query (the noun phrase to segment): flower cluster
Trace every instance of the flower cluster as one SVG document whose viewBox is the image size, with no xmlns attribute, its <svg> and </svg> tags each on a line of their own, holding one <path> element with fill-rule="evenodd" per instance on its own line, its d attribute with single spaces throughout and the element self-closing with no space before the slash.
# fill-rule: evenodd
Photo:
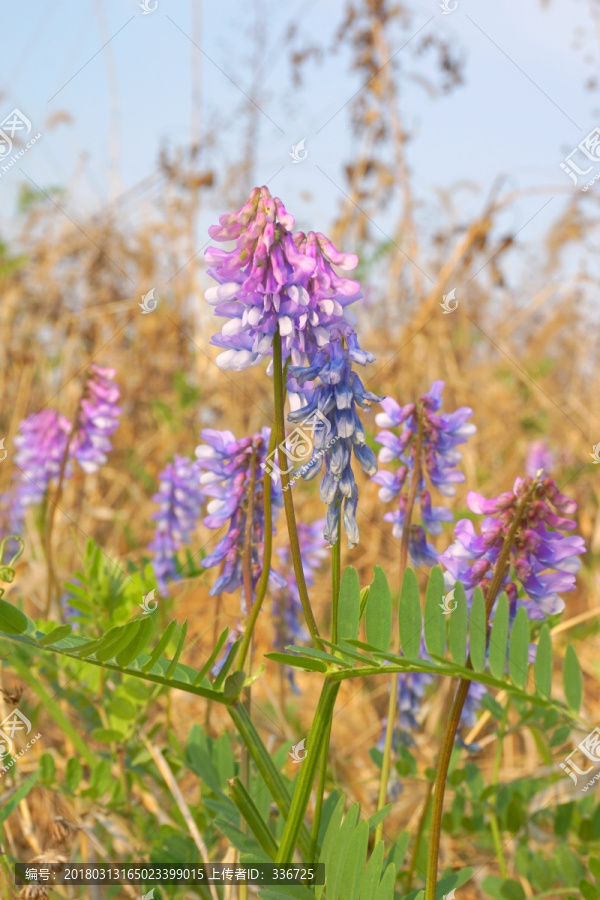
<svg viewBox="0 0 600 900">
<path fill-rule="evenodd" d="M 380 485 L 379 496 L 383 502 L 389 502 L 397 497 L 397 510 L 384 514 L 384 520 L 393 523 L 393 535 L 402 538 L 408 501 L 418 462 L 419 479 L 416 488 L 415 504 L 419 503 L 422 526 L 410 522 L 409 551 L 411 562 L 417 566 L 424 564 L 431 566 L 437 564 L 437 551 L 426 539 L 426 534 L 436 535 L 442 532 L 442 522 L 451 522 L 453 518 L 451 511 L 441 506 L 432 506 L 430 492 L 427 488 L 427 479 L 443 496 L 450 497 L 455 494 L 455 484 L 464 482 L 464 475 L 456 468 L 462 457 L 456 447 L 477 431 L 475 425 L 467 422 L 474 412 L 468 407 L 462 407 L 452 413 L 440 413 L 444 381 L 435 381 L 428 392 L 418 402 L 401 407 L 390 397 L 382 401 L 383 412 L 376 415 L 376 423 L 385 429 L 376 436 L 377 442 L 382 445 L 378 459 L 380 465 L 397 461 L 400 465 L 393 471 L 382 469 L 372 476 L 372 480 Z M 399 436 L 388 429 L 402 426 Z"/>
<path fill-rule="evenodd" d="M 547 476 L 549 475 L 555 467 L 555 457 L 544 440 L 536 440 L 531 443 L 528 449 L 525 467 L 526 474 L 534 478 L 541 468 Z"/>
<path fill-rule="evenodd" d="M 324 464 L 325 471 L 320 488 L 321 499 L 328 507 L 324 536 L 331 546 L 338 540 L 338 524 L 341 516 L 350 547 L 355 546 L 359 539 L 356 517 L 358 490 L 351 465 L 352 452 L 365 472 L 371 476 L 377 469 L 375 453 L 367 446 L 365 431 L 357 412 L 357 406 L 364 410 L 369 410 L 371 402 L 378 402 L 382 399 L 365 389 L 358 375 L 352 368 L 353 361 L 363 366 L 374 359 L 371 354 L 360 349 L 354 331 L 348 326 L 333 332 L 330 341 L 317 352 L 310 366 L 289 368 L 292 389 L 305 395 L 306 405 L 288 415 L 288 419 L 298 423 L 318 412 L 325 427 L 315 430 L 313 457 Z M 322 468 L 320 464 L 310 467 L 310 462 L 304 475 L 306 479 L 313 479 Z M 316 389 L 312 383 L 318 380 Z"/>
<path fill-rule="evenodd" d="M 200 433 L 204 443 L 196 448 L 201 494 L 208 500 L 207 509 L 208 514 L 203 521 L 205 526 L 212 529 L 228 528 L 227 534 L 218 542 L 213 552 L 202 560 L 203 567 L 208 568 L 221 564 L 221 572 L 210 592 L 213 596 L 221 592 L 232 592 L 243 585 L 243 560 L 248 508 L 252 505 L 252 517 L 249 527 L 251 550 L 252 584 L 256 584 L 261 574 L 264 548 L 264 510 L 263 505 L 264 473 L 262 466 L 266 459 L 271 429 L 263 428 L 261 432 L 238 440 L 232 432 L 205 429 Z M 272 489 L 272 505 L 279 508 L 282 504 L 282 490 L 274 483 Z M 270 576 L 275 586 L 284 587 L 285 581 L 272 570 Z M 251 598 L 244 598 L 247 605 Z"/>
<path fill-rule="evenodd" d="M 577 523 L 565 517 L 575 512 L 577 505 L 575 501 L 561 494 L 552 479 L 535 480 L 516 478 L 513 489 L 489 500 L 472 491 L 467 496 L 467 505 L 472 512 L 486 516 L 481 523 L 481 535 L 477 535 L 473 523 L 465 518 L 457 522 L 455 528 L 455 542 L 439 557 L 446 569 L 445 577 L 448 588 L 457 581 L 462 582 L 470 599 L 475 586 L 480 585 L 485 592 L 489 585 L 502 550 L 514 524 L 516 529 L 510 550 L 510 557 L 502 574 L 501 589 L 506 592 L 510 602 L 512 616 L 524 601 L 518 599 L 518 585 L 533 603 L 524 603 L 530 616 L 536 619 L 561 612 L 565 603 L 558 594 L 575 588 L 575 576 L 581 566 L 578 556 L 585 552 L 584 540 L 578 536 L 565 536 L 562 532 L 572 530 Z"/>
<path fill-rule="evenodd" d="M 252 191 L 245 205 L 239 211 L 220 216 L 220 225 L 209 228 L 210 237 L 218 241 L 235 241 L 235 248 L 229 251 L 209 246 L 205 255 L 210 267 L 208 273 L 218 284 L 206 291 L 205 300 L 215 307 L 215 314 L 228 319 L 219 334 L 213 336 L 212 343 L 225 349 L 216 360 L 223 369 L 242 369 L 256 364 L 270 355 L 273 336 L 278 327 L 283 339 L 283 354 L 297 364 L 310 360 L 318 348 L 328 341 L 331 328 L 343 322 L 355 323 L 354 313 L 344 308 L 360 297 L 360 285 L 357 281 L 339 276 L 332 266 L 348 271 L 356 267 L 358 259 L 355 255 L 340 253 L 322 233 L 292 233 L 294 219 L 286 210 L 279 198 L 273 198 L 265 186 Z"/>
<path fill-rule="evenodd" d="M 63 480 L 72 476 L 72 461 L 76 460 L 86 473 L 95 473 L 106 460 L 106 454 L 111 448 L 109 437 L 116 430 L 121 409 L 118 405 L 119 387 L 114 381 L 115 371 L 92 364 L 89 370 L 84 394 L 80 402 L 74 427 L 64 415 L 51 408 L 30 416 L 22 422 L 15 438 L 16 453 L 15 462 L 18 472 L 14 492 L 6 498 L 9 505 L 10 531 L 21 532 L 26 507 L 38 504 L 42 501 L 52 481 L 58 480 L 63 466 Z"/>
<path fill-rule="evenodd" d="M 159 504 L 159 508 L 152 516 L 156 523 L 155 536 L 149 547 L 153 554 L 152 565 L 159 589 L 165 595 L 168 591 L 168 582 L 177 577 L 175 554 L 183 545 L 189 543 L 193 532 L 198 522 L 204 498 L 201 491 L 199 481 L 200 473 L 198 461 L 175 455 L 173 462 L 168 464 L 159 477 L 159 490 L 152 498 L 154 502 Z"/>
<path fill-rule="evenodd" d="M 117 404 L 119 397 L 119 386 L 114 382 L 115 370 L 101 367 L 91 364 L 84 395 L 81 402 L 70 452 L 85 472 L 94 474 L 106 461 L 106 455 L 111 449 L 110 437 L 116 430 L 121 409 Z"/>
</svg>

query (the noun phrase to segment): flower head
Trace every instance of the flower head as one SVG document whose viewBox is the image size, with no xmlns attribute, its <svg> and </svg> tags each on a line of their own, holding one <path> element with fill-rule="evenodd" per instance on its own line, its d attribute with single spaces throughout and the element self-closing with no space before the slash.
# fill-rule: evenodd
<svg viewBox="0 0 600 900">
<path fill-rule="evenodd" d="M 561 612 L 565 603 L 558 594 L 574 589 L 576 574 L 581 566 L 578 556 L 586 551 L 582 537 L 561 533 L 575 528 L 576 522 L 565 517 L 575 513 L 577 503 L 561 494 L 552 479 L 516 478 L 513 490 L 488 500 L 475 492 L 467 494 L 467 505 L 471 511 L 485 516 L 481 524 L 481 535 L 477 534 L 472 521 L 465 519 L 456 522 L 455 541 L 439 558 L 446 568 L 445 578 L 447 587 L 461 580 L 470 599 L 475 586 L 480 585 L 485 592 L 489 586 L 502 550 L 514 526 L 515 530 L 508 561 L 502 574 L 501 587 L 508 595 L 512 616 L 523 601 L 518 600 L 519 585 L 530 602 L 524 603 L 531 618 L 539 618 Z"/>
<path fill-rule="evenodd" d="M 190 543 L 192 535 L 200 516 L 203 500 L 199 482 L 200 469 L 197 461 L 177 455 L 161 473 L 159 490 L 152 498 L 154 502 L 159 504 L 159 510 L 151 516 L 156 522 L 155 536 L 148 548 L 153 551 L 153 568 L 159 590 L 166 594 L 168 590 L 168 582 L 178 577 L 175 554 L 182 546 Z"/>
<path fill-rule="evenodd" d="M 211 596 L 223 591 L 231 593 L 244 583 L 242 569 L 248 510 L 252 506 L 250 529 L 252 584 L 256 584 L 261 574 L 264 548 L 264 511 L 263 507 L 264 473 L 261 464 L 265 462 L 271 430 L 263 427 L 262 432 L 237 440 L 232 432 L 205 429 L 200 433 L 204 443 L 196 447 L 201 495 L 208 500 L 207 514 L 202 523 L 210 529 L 228 528 L 227 534 L 219 541 L 212 552 L 202 560 L 203 567 L 208 568 L 221 564 L 221 573 L 211 588 Z M 282 492 L 273 482 L 272 493 L 272 506 L 282 506 Z M 285 581 L 272 570 L 270 576 L 276 585 L 283 588 Z M 244 598 L 247 605 L 251 598 Z"/>
<path fill-rule="evenodd" d="M 359 377 L 352 367 L 353 362 L 363 365 L 374 360 L 374 356 L 359 348 L 355 333 L 350 327 L 333 331 L 331 341 L 320 349 L 308 367 L 290 367 L 289 373 L 293 381 L 292 388 L 305 395 L 306 406 L 289 414 L 287 419 L 298 423 L 318 412 L 328 426 L 315 431 L 313 457 L 307 465 L 303 477 L 313 479 L 324 465 L 324 474 L 320 488 L 321 498 L 328 506 L 324 536 L 331 546 L 337 541 L 340 514 L 350 547 L 358 544 L 359 536 L 356 515 L 358 491 L 352 468 L 352 453 L 366 473 L 371 476 L 377 468 L 374 452 L 367 446 L 365 430 L 358 415 L 357 407 L 368 411 L 372 402 L 379 402 L 381 398 L 365 389 Z"/>
<path fill-rule="evenodd" d="M 349 271 L 357 266 L 359 260 L 355 255 L 340 253 L 323 234 L 313 232 L 292 234 L 294 219 L 286 210 L 279 198 L 273 198 L 265 186 L 252 191 L 245 205 L 239 211 L 220 216 L 220 226 L 211 226 L 209 234 L 215 241 L 235 241 L 236 247 L 229 251 L 209 246 L 205 255 L 210 266 L 209 273 L 218 283 L 206 292 L 205 299 L 215 307 L 215 314 L 228 319 L 219 334 L 213 336 L 212 343 L 225 349 L 216 360 L 221 368 L 243 369 L 270 356 L 273 336 L 278 327 L 283 339 L 283 356 L 298 364 L 310 359 L 319 347 L 328 341 L 331 328 L 343 322 L 355 322 L 355 317 L 346 307 L 360 297 L 358 281 L 338 276 L 333 266 Z"/>
<path fill-rule="evenodd" d="M 554 455 L 549 449 L 544 440 L 536 440 L 529 445 L 525 468 L 527 476 L 535 477 L 541 468 L 548 476 L 555 466 L 555 460 Z"/>
<path fill-rule="evenodd" d="M 404 530 L 406 512 L 417 465 L 419 474 L 415 498 L 420 507 L 421 525 L 410 523 L 409 550 L 411 561 L 416 566 L 423 564 L 433 567 L 437 562 L 437 552 L 425 536 L 441 534 L 443 522 L 451 522 L 453 518 L 451 511 L 441 506 L 432 506 L 431 495 L 427 482 L 445 497 L 455 495 L 455 484 L 464 482 L 464 475 L 456 468 L 462 457 L 456 447 L 477 431 L 475 426 L 467 421 L 473 414 L 469 407 L 462 407 L 452 413 L 440 413 L 444 383 L 436 380 L 428 392 L 416 403 L 401 407 L 390 397 L 382 401 L 383 412 L 376 415 L 376 423 L 384 428 L 375 438 L 381 446 L 378 459 L 380 464 L 398 463 L 393 470 L 380 469 L 371 479 L 380 485 L 379 496 L 384 503 L 397 499 L 397 509 L 384 515 L 384 520 L 393 523 L 393 535 L 401 539 Z M 401 427 L 399 435 L 389 429 Z"/>
<path fill-rule="evenodd" d="M 74 425 L 55 409 L 49 408 L 28 417 L 22 421 L 14 441 L 17 448 L 15 463 L 18 471 L 13 487 L 3 499 L 8 506 L 9 531 L 22 531 L 25 510 L 28 506 L 40 504 L 51 485 L 61 474 L 64 481 L 72 476 L 72 461 L 76 460 L 86 473 L 97 472 L 100 466 L 106 462 L 106 454 L 111 448 L 109 437 L 116 430 L 121 409 L 116 405 L 120 391 L 114 380 L 114 370 L 101 368 L 92 363 L 88 373 L 85 391 L 79 405 Z"/>
<path fill-rule="evenodd" d="M 70 449 L 70 453 L 87 473 L 95 473 L 106 461 L 106 455 L 111 449 L 110 437 L 118 426 L 118 420 L 121 410 L 117 403 L 119 396 L 119 386 L 114 382 L 115 370 L 91 364 L 84 396 L 81 401 L 75 428 L 75 433 Z"/>
</svg>

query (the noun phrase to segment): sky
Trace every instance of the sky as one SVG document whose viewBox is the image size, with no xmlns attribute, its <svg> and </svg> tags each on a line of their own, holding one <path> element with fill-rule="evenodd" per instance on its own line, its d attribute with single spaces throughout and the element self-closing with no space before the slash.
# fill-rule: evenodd
<svg viewBox="0 0 600 900">
<path fill-rule="evenodd" d="M 235 159 L 243 142 L 238 113 L 248 97 L 260 107 L 255 150 L 255 181 L 265 183 L 294 210 L 300 228 L 304 219 L 328 225 L 343 199 L 344 167 L 355 154 L 358 140 L 349 127 L 348 104 L 364 84 L 364 76 L 350 70 L 347 49 L 306 66 L 303 90 L 292 92 L 283 37 L 293 21 L 304 35 L 332 43 L 345 6 L 337 0 L 280 3 L 225 0 L 203 4 L 188 0 L 36 0 L 31 4 L 8 4 L 3 11 L 3 68 L 0 86 L 0 118 L 8 117 L 16 107 L 31 123 L 31 135 L 42 135 L 6 172 L 0 169 L 0 234 L 9 233 L 20 183 L 43 187 L 64 186 L 69 215 L 82 216 L 96 212 L 156 172 L 159 148 L 185 145 L 210 124 L 219 130 L 226 158 Z M 504 175 L 506 188 L 555 187 L 552 193 L 524 197 L 507 213 L 506 228 L 527 228 L 533 238 L 542 232 L 574 187 L 559 165 L 600 120 L 597 96 L 583 88 L 596 59 L 592 40 L 576 48 L 577 30 L 591 31 L 588 0 L 445 0 L 453 10 L 445 15 L 438 0 L 414 0 L 411 33 L 392 51 L 400 60 L 416 40 L 430 34 L 443 35 L 465 62 L 465 83 L 451 93 L 433 98 L 414 80 L 402 84 L 402 115 L 413 137 L 408 147 L 409 168 L 425 222 L 440 190 L 460 181 L 470 184 L 460 194 L 466 215 L 479 211 L 498 175 Z M 260 33 L 261 84 L 253 84 L 251 33 L 258 26 Z M 303 139 L 302 161 L 295 163 L 289 153 Z M 434 74 L 432 57 L 426 57 L 421 70 Z M 221 210 L 206 210 L 206 226 Z M 153 10 L 145 13 L 140 1 Z"/>
</svg>

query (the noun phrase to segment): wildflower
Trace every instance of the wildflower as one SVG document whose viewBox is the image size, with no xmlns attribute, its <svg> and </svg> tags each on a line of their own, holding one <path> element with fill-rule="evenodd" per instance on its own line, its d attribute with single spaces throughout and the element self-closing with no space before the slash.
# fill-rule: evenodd
<svg viewBox="0 0 600 900">
<path fill-rule="evenodd" d="M 184 545 L 190 543 L 192 534 L 198 522 L 202 508 L 203 498 L 199 482 L 200 471 L 198 461 L 177 455 L 159 476 L 160 482 L 159 490 L 151 499 L 161 507 L 151 516 L 156 522 L 155 536 L 148 548 L 153 551 L 152 565 L 159 590 L 165 595 L 168 591 L 168 582 L 177 577 L 175 553 Z"/>
<path fill-rule="evenodd" d="M 51 483 L 59 478 L 63 464 L 63 480 L 72 476 L 72 460 L 76 460 L 86 473 L 96 472 L 106 461 L 106 453 L 112 448 L 108 437 L 116 430 L 121 409 L 116 405 L 119 395 L 119 388 L 113 380 L 115 371 L 92 364 L 88 373 L 86 388 L 78 409 L 74 427 L 65 416 L 50 407 L 22 421 L 15 439 L 17 450 L 15 461 L 18 472 L 13 489 L 2 498 L 8 506 L 9 531 L 22 531 L 25 509 L 42 501 Z"/>
<path fill-rule="evenodd" d="M 378 458 L 379 465 L 399 461 L 399 466 L 393 471 L 381 469 L 372 476 L 372 480 L 380 485 L 379 498 L 386 503 L 397 498 L 397 510 L 384 514 L 384 520 L 393 523 L 393 535 L 400 539 L 404 533 L 406 511 L 417 462 L 419 423 L 421 435 L 418 465 L 419 473 L 415 502 L 420 505 L 421 525 L 409 524 L 410 529 L 408 545 L 411 562 L 416 566 L 425 565 L 432 566 L 437 563 L 437 552 L 426 536 L 441 534 L 443 522 L 451 522 L 453 518 L 451 511 L 441 506 L 432 506 L 431 495 L 426 480 L 443 496 L 450 497 L 456 493 L 455 484 L 464 482 L 464 474 L 456 468 L 462 457 L 456 447 L 477 431 L 475 425 L 467 422 L 473 413 L 469 407 L 462 407 L 452 413 L 440 413 L 444 381 L 435 381 L 431 388 L 416 404 L 412 403 L 402 407 L 392 398 L 385 398 L 382 402 L 383 412 L 376 416 L 375 422 L 385 429 L 375 437 L 381 448 Z M 388 429 L 402 426 L 399 436 Z"/>
<path fill-rule="evenodd" d="M 213 552 L 202 560 L 203 567 L 209 568 L 222 563 L 221 573 L 211 588 L 210 594 L 215 595 L 223 591 L 230 593 L 243 584 L 243 561 L 247 513 L 250 499 L 249 490 L 252 485 L 252 521 L 250 526 L 252 582 L 255 586 L 261 574 L 264 549 L 264 519 L 263 496 L 265 474 L 260 464 L 265 462 L 271 429 L 263 428 L 261 432 L 238 440 L 230 431 L 203 430 L 200 435 L 205 443 L 196 447 L 201 495 L 206 499 L 210 498 L 207 507 L 208 514 L 202 522 L 209 528 L 217 529 L 227 526 L 228 532 L 218 543 Z M 272 491 L 272 505 L 276 508 L 282 505 L 282 492 L 273 482 Z M 275 586 L 284 587 L 285 581 L 272 570 L 270 576 Z M 246 606 L 251 598 L 243 597 Z"/>
<path fill-rule="evenodd" d="M 25 419 L 21 424 L 14 440 L 16 448 L 15 463 L 19 473 L 12 512 L 13 522 L 21 520 L 26 506 L 39 504 L 43 499 L 52 479 L 58 478 L 71 430 L 71 424 L 67 418 L 53 409 L 46 409 Z M 69 476 L 71 468 L 67 462 L 65 477 Z"/>
<path fill-rule="evenodd" d="M 315 431 L 313 457 L 319 464 L 308 466 L 303 478 L 313 479 L 324 465 L 325 472 L 320 487 L 321 500 L 328 505 L 324 537 L 332 546 L 338 538 L 338 524 L 341 516 L 350 547 L 356 546 L 359 537 L 356 515 L 358 491 L 351 465 L 352 451 L 365 473 L 372 476 L 377 466 L 374 452 L 367 446 L 365 431 L 357 412 L 357 406 L 368 411 L 372 402 L 379 402 L 381 398 L 365 389 L 359 377 L 352 369 L 353 362 L 363 365 L 374 360 L 373 355 L 360 349 L 354 331 L 347 326 L 333 332 L 331 341 L 320 349 L 308 367 L 290 366 L 289 373 L 293 380 L 293 388 L 305 395 L 307 406 L 289 413 L 288 420 L 299 422 L 318 411 L 329 426 Z M 317 388 L 302 387 L 305 383 L 319 380 Z"/>
<path fill-rule="evenodd" d="M 458 521 L 455 527 L 455 541 L 439 558 L 447 570 L 445 576 L 447 587 L 461 580 L 470 599 L 475 586 L 480 585 L 485 593 L 489 586 L 502 549 L 513 525 L 521 503 L 525 502 L 510 551 L 510 557 L 502 574 L 501 587 L 509 598 L 512 617 L 524 601 L 517 598 L 520 585 L 528 601 L 525 605 L 531 618 L 538 619 L 561 612 L 565 603 L 558 594 L 575 588 L 575 576 L 581 566 L 578 556 L 585 552 L 584 540 L 578 536 L 566 536 L 560 532 L 573 530 L 576 522 L 564 516 L 574 514 L 577 506 L 575 501 L 561 494 L 552 478 L 543 478 L 534 488 L 534 478 L 516 479 L 512 490 L 489 500 L 474 492 L 467 494 L 467 505 L 472 512 L 485 515 L 481 525 L 481 535 L 477 535 L 473 523 L 465 519 Z"/>
<path fill-rule="evenodd" d="M 218 365 L 225 369 L 242 369 L 258 363 L 270 355 L 273 336 L 278 326 L 283 340 L 283 356 L 298 365 L 310 360 L 318 348 L 327 342 L 332 327 L 347 322 L 354 324 L 356 317 L 346 307 L 361 296 L 359 282 L 339 276 L 334 269 L 351 270 L 358 264 L 358 256 L 339 252 L 323 234 L 313 232 L 292 234 L 294 219 L 286 210 L 279 198 L 273 198 L 265 186 L 252 190 L 246 203 L 239 211 L 220 216 L 220 226 L 211 226 L 208 233 L 215 241 L 236 241 L 235 249 L 228 251 L 209 246 L 205 255 L 210 267 L 208 273 L 218 284 L 205 293 L 205 300 L 215 307 L 215 314 L 228 319 L 220 332 L 210 342 L 225 349 L 217 358 Z"/>
<path fill-rule="evenodd" d="M 534 441 L 529 445 L 525 468 L 527 476 L 535 477 L 538 471 L 542 469 L 547 476 L 551 472 L 555 465 L 554 455 L 549 449 L 544 440 Z"/>
<path fill-rule="evenodd" d="M 110 437 L 118 426 L 118 420 L 121 410 L 117 403 L 119 396 L 119 386 L 114 382 L 115 370 L 91 364 L 84 396 L 81 401 L 76 423 L 74 436 L 70 449 L 70 454 L 75 459 L 86 473 L 95 473 L 106 461 L 106 455 L 111 449 Z"/>
</svg>

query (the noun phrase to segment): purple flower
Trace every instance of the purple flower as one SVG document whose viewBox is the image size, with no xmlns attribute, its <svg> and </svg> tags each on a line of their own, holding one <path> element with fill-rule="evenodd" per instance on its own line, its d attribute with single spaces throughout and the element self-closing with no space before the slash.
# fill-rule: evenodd
<svg viewBox="0 0 600 900">
<path fill-rule="evenodd" d="M 86 472 L 96 472 L 106 460 L 106 454 L 111 448 L 109 437 L 117 427 L 120 409 L 116 404 L 120 388 L 113 382 L 114 370 L 101 368 L 92 363 L 89 371 L 85 392 L 79 406 L 75 426 L 55 409 L 46 409 L 23 420 L 15 439 L 17 450 L 15 461 L 18 472 L 12 490 L 2 498 L 8 509 L 9 531 L 22 532 L 26 506 L 40 504 L 54 480 L 58 479 L 67 447 L 68 451 L 63 474 L 65 480 L 72 475 L 72 459 L 76 460 Z"/>
<path fill-rule="evenodd" d="M 190 543 L 192 535 L 200 516 L 203 500 L 199 482 L 200 469 L 197 461 L 176 455 L 173 462 L 168 464 L 159 477 L 160 481 L 159 491 L 152 498 L 154 502 L 159 504 L 159 510 L 152 515 L 152 519 L 156 521 L 155 537 L 149 547 L 153 552 L 152 565 L 159 589 L 165 595 L 168 591 L 168 582 L 178 577 L 175 554 L 182 546 Z"/>
<path fill-rule="evenodd" d="M 261 432 L 238 440 L 232 432 L 203 429 L 201 436 L 205 443 L 196 448 L 200 478 L 200 492 L 205 499 L 210 498 L 207 507 L 208 514 L 203 521 L 205 526 L 212 529 L 228 528 L 227 533 L 216 545 L 214 551 L 202 560 L 203 567 L 208 568 L 221 564 L 223 569 L 209 592 L 213 596 L 223 591 L 231 593 L 244 583 L 242 570 L 250 487 L 253 473 L 252 520 L 250 527 L 252 582 L 254 587 L 261 575 L 264 547 L 264 520 L 263 497 L 265 470 L 260 466 L 265 462 L 270 435 L 269 428 L 263 428 Z M 275 509 L 282 505 L 282 492 L 274 482 L 272 488 L 272 504 Z M 286 582 L 272 570 L 269 577 L 276 586 L 283 587 Z M 244 602 L 248 604 L 249 598 L 244 597 Z"/>
<path fill-rule="evenodd" d="M 393 523 L 393 535 L 401 539 L 405 525 L 405 515 L 415 469 L 419 424 L 421 420 L 420 474 L 415 500 L 420 506 L 421 526 L 410 523 L 409 552 L 412 564 L 434 566 L 437 562 L 437 551 L 426 539 L 426 534 L 437 535 L 442 532 L 442 523 L 454 520 L 451 511 L 441 506 L 432 506 L 430 492 L 427 488 L 427 479 L 443 496 L 450 497 L 455 494 L 455 484 L 464 481 L 464 475 L 456 468 L 461 459 L 461 454 L 455 447 L 476 432 L 476 427 L 467 421 L 473 414 L 471 408 L 463 407 L 452 413 L 440 413 L 444 383 L 436 380 L 428 392 L 416 403 L 401 407 L 390 397 L 382 401 L 383 412 L 376 415 L 376 423 L 386 429 L 377 435 L 376 439 L 381 446 L 378 459 L 380 464 L 398 463 L 392 471 L 382 469 L 372 476 L 372 480 L 380 485 L 379 498 L 386 503 L 398 498 L 397 509 L 384 515 L 384 520 Z M 399 435 L 388 429 L 402 426 Z"/>
<path fill-rule="evenodd" d="M 15 458 L 15 464 L 20 473 L 17 477 L 17 485 L 11 512 L 14 526 L 23 519 L 24 511 L 27 506 L 41 503 L 52 480 L 58 478 L 68 439 L 71 432 L 71 425 L 68 419 L 53 409 L 46 409 L 25 419 L 21 424 L 14 441 L 17 451 Z M 64 477 L 69 477 L 71 469 L 68 462 Z"/>
<path fill-rule="evenodd" d="M 367 446 L 365 431 L 357 412 L 357 407 L 368 411 L 372 402 L 379 402 L 381 398 L 365 389 L 359 377 L 352 369 L 353 361 L 363 365 L 374 360 L 374 356 L 359 348 L 356 336 L 350 326 L 332 332 L 331 341 L 320 349 L 308 367 L 291 366 L 289 370 L 292 389 L 305 395 L 306 405 L 290 413 L 287 419 L 300 423 L 317 415 L 324 426 L 314 431 L 314 446 L 312 460 L 304 467 L 303 478 L 313 479 L 324 465 L 324 474 L 320 488 L 321 499 L 328 507 L 324 537 L 331 546 L 337 541 L 340 516 L 351 548 L 358 543 L 359 535 L 356 517 L 358 490 L 351 465 L 353 452 L 363 471 L 371 476 L 377 469 L 375 453 Z M 318 380 L 318 385 L 315 389 L 311 384 Z M 302 387 L 310 381 L 311 387 Z"/>
<path fill-rule="evenodd" d="M 536 440 L 529 445 L 525 468 L 526 474 L 534 478 L 539 470 L 543 470 L 546 475 L 550 474 L 555 465 L 555 460 L 554 455 L 549 449 L 544 440 Z"/>
<path fill-rule="evenodd" d="M 210 267 L 208 273 L 219 283 L 206 292 L 205 299 L 215 307 L 215 314 L 228 319 L 219 334 L 212 337 L 212 343 L 225 349 L 216 360 L 221 368 L 242 369 L 256 364 L 270 355 L 273 336 L 278 326 L 282 339 L 284 359 L 291 356 L 294 363 L 301 364 L 311 359 L 317 349 L 328 341 L 331 328 L 345 322 L 355 323 L 356 317 L 346 307 L 360 297 L 360 282 L 337 275 L 333 266 L 349 271 L 357 266 L 359 260 L 355 255 L 340 253 L 322 233 L 292 233 L 294 220 L 278 198 L 273 198 L 265 186 L 252 191 L 245 205 L 239 211 L 220 216 L 220 226 L 211 226 L 209 234 L 216 241 L 235 241 L 235 248 L 229 251 L 210 246 L 205 255 Z"/>
<path fill-rule="evenodd" d="M 106 455 L 111 449 L 110 437 L 118 426 L 118 420 L 121 410 L 117 403 L 119 396 L 119 386 L 114 382 L 115 370 L 91 364 L 84 396 L 81 402 L 76 424 L 74 437 L 70 447 L 70 456 L 74 457 L 85 472 L 94 474 L 106 461 Z"/>
<path fill-rule="evenodd" d="M 519 605 L 525 605 L 531 618 L 541 618 L 561 612 L 565 603 L 558 594 L 575 588 L 575 576 L 581 566 L 578 556 L 585 552 L 584 540 L 578 536 L 566 536 L 560 532 L 572 530 L 577 523 L 561 514 L 570 515 L 575 512 L 577 504 L 560 493 L 554 481 L 549 478 L 542 479 L 531 494 L 534 478 L 516 479 L 512 492 L 507 492 L 489 500 L 474 492 L 467 494 L 467 505 L 471 511 L 485 516 L 481 525 L 481 535 L 477 534 L 472 521 L 464 519 L 457 522 L 455 528 L 455 541 L 439 558 L 446 569 L 445 578 L 448 588 L 458 581 L 462 582 L 470 600 L 475 586 L 480 585 L 485 593 L 488 588 L 505 541 L 514 523 L 517 509 L 527 493 L 530 498 L 521 516 L 502 578 L 501 587 L 508 595 L 513 617 Z M 525 602 L 517 597 L 520 585 L 527 599 L 534 602 Z"/>
</svg>

